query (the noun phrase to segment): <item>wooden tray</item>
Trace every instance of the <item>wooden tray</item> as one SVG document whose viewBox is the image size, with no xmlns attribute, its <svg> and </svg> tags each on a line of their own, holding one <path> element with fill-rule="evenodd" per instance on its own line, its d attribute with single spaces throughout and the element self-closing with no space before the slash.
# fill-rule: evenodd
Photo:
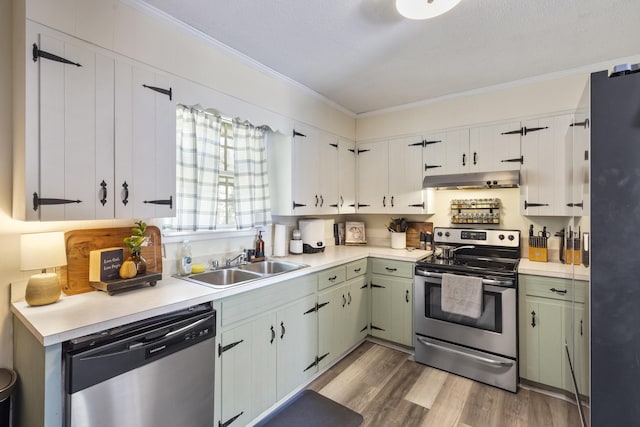
<svg viewBox="0 0 640 427">
<path fill-rule="evenodd" d="M 406 233 L 406 247 L 420 248 L 420 232 L 433 232 L 433 222 L 409 222 L 408 227 Z"/>
<path fill-rule="evenodd" d="M 93 291 L 94 289 L 89 282 L 89 253 L 93 250 L 111 247 L 124 247 L 126 259 L 128 257 L 129 251 L 122 239 L 131 235 L 131 227 L 122 227 L 120 228 L 111 228 L 76 230 L 65 232 L 65 240 L 67 256 L 67 266 L 61 268 L 61 274 L 62 290 L 65 294 L 70 295 Z M 161 232 L 156 226 L 148 226 L 145 234 L 149 237 L 150 246 L 142 247 L 141 252 L 147 263 L 147 272 L 162 273 L 161 241 Z"/>
</svg>

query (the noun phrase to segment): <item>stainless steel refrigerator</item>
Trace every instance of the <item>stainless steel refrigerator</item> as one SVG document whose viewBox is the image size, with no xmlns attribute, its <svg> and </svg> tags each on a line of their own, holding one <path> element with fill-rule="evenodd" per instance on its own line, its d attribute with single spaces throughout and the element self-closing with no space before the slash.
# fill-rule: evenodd
<svg viewBox="0 0 640 427">
<path fill-rule="evenodd" d="M 640 74 L 637 67 L 629 67 L 626 71 L 615 73 L 603 71 L 591 75 L 591 275 L 591 426 L 605 426 L 638 425 L 640 418 L 640 122 Z"/>
</svg>

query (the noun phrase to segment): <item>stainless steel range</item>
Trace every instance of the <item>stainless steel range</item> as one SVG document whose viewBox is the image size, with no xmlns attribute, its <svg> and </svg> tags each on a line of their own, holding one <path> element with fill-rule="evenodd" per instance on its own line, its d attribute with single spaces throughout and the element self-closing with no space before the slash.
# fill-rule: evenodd
<svg viewBox="0 0 640 427">
<path fill-rule="evenodd" d="M 517 271 L 520 254 L 520 230 L 510 230 L 447 228 L 435 227 L 434 234 L 435 254 L 418 263 L 415 269 L 414 296 L 415 361 L 514 392 L 517 390 L 518 372 L 517 341 Z"/>
</svg>

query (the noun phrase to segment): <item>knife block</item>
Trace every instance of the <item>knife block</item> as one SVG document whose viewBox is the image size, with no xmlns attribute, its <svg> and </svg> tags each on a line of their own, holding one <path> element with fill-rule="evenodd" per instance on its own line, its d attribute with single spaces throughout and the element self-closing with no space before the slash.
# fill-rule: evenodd
<svg viewBox="0 0 640 427">
<path fill-rule="evenodd" d="M 548 248 L 538 248 L 529 246 L 528 251 L 529 249 L 529 257 L 528 255 L 529 260 L 533 261 L 542 262 L 548 262 Z"/>
</svg>

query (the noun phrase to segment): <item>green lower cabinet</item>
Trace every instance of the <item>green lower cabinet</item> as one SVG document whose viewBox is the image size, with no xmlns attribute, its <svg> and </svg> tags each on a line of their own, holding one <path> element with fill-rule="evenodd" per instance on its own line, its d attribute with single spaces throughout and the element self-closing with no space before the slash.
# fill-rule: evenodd
<svg viewBox="0 0 640 427">
<path fill-rule="evenodd" d="M 413 346 L 413 303 L 412 280 L 381 275 L 373 274 L 371 278 L 371 335 L 380 338 L 408 346 Z"/>
<path fill-rule="evenodd" d="M 567 351 L 569 351 L 579 393 L 583 395 L 589 395 L 589 347 L 588 314 L 588 282 L 528 275 L 520 275 L 520 301 L 519 305 L 520 335 L 520 376 L 525 379 L 574 393 L 574 387 Z"/>
<path fill-rule="evenodd" d="M 219 351 L 221 367 L 221 426 L 244 426 L 298 386 L 312 377 L 318 371 L 315 362 L 317 351 L 317 319 L 315 310 L 316 296 L 311 295 L 274 311 L 260 316 L 239 326 L 224 331 L 221 335 Z"/>
<path fill-rule="evenodd" d="M 360 276 L 341 284 L 321 291 L 318 296 L 319 341 L 318 354 L 320 359 L 318 368 L 322 369 L 331 363 L 359 341 L 365 338 L 368 332 L 368 288 L 365 276 Z"/>
</svg>

